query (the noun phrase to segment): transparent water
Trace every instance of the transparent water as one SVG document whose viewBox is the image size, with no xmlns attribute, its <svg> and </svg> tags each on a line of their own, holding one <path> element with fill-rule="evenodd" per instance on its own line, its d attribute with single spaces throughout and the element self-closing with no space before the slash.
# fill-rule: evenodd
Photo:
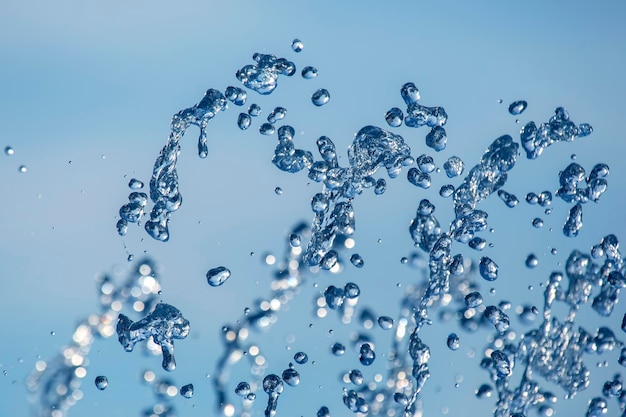
<svg viewBox="0 0 626 417">
<path fill-rule="evenodd" d="M 352 113 L 341 112 L 342 88 L 332 83 L 329 63 L 305 55 L 316 48 L 303 35 L 301 52 L 291 51 L 290 35 L 277 50 L 295 64 L 295 75 L 307 64 L 321 69 L 315 80 L 280 75 L 269 95 L 247 89 L 246 104 L 240 91 L 225 91 L 237 82 L 227 67 L 225 80 L 188 91 L 190 100 L 167 104 L 166 119 L 183 107 L 189 109 L 207 87 L 222 91 L 228 105 L 206 123 L 206 142 L 191 125 L 186 135 L 170 140 L 157 125 L 154 138 L 132 153 L 132 142 L 94 155 L 105 172 L 106 162 L 128 156 L 126 177 L 118 173 L 107 194 L 103 185 L 81 184 L 63 205 L 73 222 L 54 221 L 41 209 L 31 222 L 46 220 L 34 235 L 57 242 L 62 233 L 85 231 L 83 246 L 67 253 L 58 244 L 58 261 L 46 262 L 47 274 L 29 289 L 33 301 L 43 285 L 49 297 L 35 303 L 59 314 L 40 313 L 28 332 L 40 334 L 38 341 L 17 343 L 19 354 L 3 354 L 4 392 L 23 399 L 28 385 L 33 411 L 67 407 L 66 414 L 205 415 L 334 415 L 356 412 L 378 415 L 469 415 L 491 415 L 498 404 L 500 415 L 568 413 L 618 415 L 620 380 L 613 376 L 620 368 L 622 304 L 613 304 L 622 285 L 621 256 L 612 235 L 622 236 L 623 224 L 612 215 L 622 176 L 613 155 L 585 153 L 582 148 L 603 144 L 601 121 L 561 96 L 548 106 L 528 92 L 528 109 L 512 117 L 506 105 L 521 96 L 518 91 L 499 104 L 500 91 L 483 109 L 460 108 L 433 84 L 411 77 L 423 95 L 400 91 L 407 77 L 398 75 L 385 86 L 367 92 L 373 107 L 358 123 Z M 518 132 L 532 119 L 538 126 L 550 119 L 559 104 L 571 110 L 573 120 L 593 123 L 592 134 L 544 148 L 537 160 L 527 160 Z M 437 109 L 430 124 L 393 127 L 386 118 L 387 110 L 421 103 L 446 107 L 445 141 L 437 133 Z M 43 162 L 23 158 L 33 152 L 7 141 L 15 152 L 4 157 L 15 181 L 43 180 Z M 176 339 L 176 370 L 165 359 L 170 349 L 169 327 L 150 327 L 179 316 L 152 312 L 161 302 L 178 309 L 185 338 Z M 127 353 L 114 332 L 122 313 L 132 322 L 147 324 L 132 353 Z M 179 152 L 168 189 L 158 186 L 160 172 L 173 172 L 165 157 L 150 192 L 136 182 L 149 183 L 162 145 Z M 65 156 L 64 170 L 84 176 L 96 162 L 80 154 Z M 561 180 L 574 152 L 586 173 L 575 182 Z M 319 108 L 309 101 L 311 93 L 324 86 L 334 99 Z M 20 183 L 37 200 L 49 199 L 55 189 Z M 108 242 L 114 249 L 90 258 L 90 239 Z M 85 208 L 76 197 L 103 193 L 102 200 Z M 145 230 L 149 214 L 160 202 L 167 211 L 157 211 L 156 226 Z M 455 154 L 461 156 L 465 169 L 443 165 Z M 125 237 L 119 237 L 116 216 L 126 216 Z M 272 134 L 261 136 L 258 129 L 265 122 L 276 125 Z M 210 273 L 218 265 L 228 265 L 227 279 Z M 465 117 L 480 119 L 485 127 L 469 129 Z M 289 109 L 283 118 L 266 119 L 278 107 Z M 241 130 L 240 114 L 249 114 L 250 129 Z M 252 100 L 265 110 L 260 118 L 253 117 Z M 93 379 L 106 375 L 107 388 L 101 391 Z M 611 167 L 610 177 L 595 167 L 604 161 Z M 454 187 L 445 199 L 438 191 L 448 183 Z M 528 204 L 523 197 L 534 190 L 537 204 Z M 532 269 L 526 267 L 530 252 L 539 259 Z M 336 357 L 330 347 L 342 344 L 345 353 Z M 344 127 L 325 128 L 325 116 Z M 237 69 L 250 64 L 243 50 Z M 16 281 L 28 280 L 30 274 L 15 272 Z M 581 228 L 577 212 L 570 214 L 578 206 L 584 211 Z M 22 162 L 30 168 L 25 173 L 14 172 Z M 531 225 L 534 217 L 542 217 L 542 228 Z M 275 46 L 270 43 L 258 47 L 265 54 Z M 263 93 L 270 88 L 264 83 L 253 85 Z M 70 276 L 81 277 L 75 284 L 64 284 Z M 419 106 L 406 113 L 417 120 Z M 21 327 L 9 327 L 20 341 Z M 21 233 L 15 233 L 14 244 L 19 247 Z M 101 206 L 109 207 L 106 216 L 99 215 Z M 512 143 L 521 143 L 517 157 Z"/>
</svg>

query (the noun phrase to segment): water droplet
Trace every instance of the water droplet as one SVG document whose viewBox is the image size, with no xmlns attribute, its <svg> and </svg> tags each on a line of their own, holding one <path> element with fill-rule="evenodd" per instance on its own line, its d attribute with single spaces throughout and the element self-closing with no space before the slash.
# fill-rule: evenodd
<svg viewBox="0 0 626 417">
<path fill-rule="evenodd" d="M 326 288 L 324 295 L 328 307 L 332 309 L 336 309 L 340 307 L 343 303 L 345 299 L 345 293 L 343 289 L 331 285 Z"/>
<path fill-rule="evenodd" d="M 468 242 L 468 246 L 473 249 L 478 251 L 482 251 L 485 247 L 487 242 L 483 239 L 479 237 L 474 237 Z"/>
<path fill-rule="evenodd" d="M 358 254 L 356 253 L 352 255 L 351 254 L 350 260 L 353 265 L 358 268 L 362 268 L 364 265 L 364 261 L 362 257 Z"/>
<path fill-rule="evenodd" d="M 397 127 L 401 126 L 403 121 L 404 115 L 401 109 L 400 109 L 396 107 L 392 107 L 385 115 L 385 119 L 389 126 L 393 127 Z"/>
<path fill-rule="evenodd" d="M 354 369 L 349 372 L 349 378 L 352 383 L 358 386 L 363 384 L 364 380 L 364 379 L 363 375 L 361 371 L 357 369 Z"/>
<path fill-rule="evenodd" d="M 258 105 L 254 103 L 250 105 L 248 109 L 248 114 L 253 117 L 256 117 L 260 115 L 261 113 L 261 107 Z"/>
<path fill-rule="evenodd" d="M 448 198 L 454 194 L 455 188 L 454 186 L 450 184 L 445 184 L 447 185 L 444 185 L 440 188 L 439 195 L 444 198 Z"/>
<path fill-rule="evenodd" d="M 454 351 L 460 348 L 460 339 L 456 333 L 450 333 L 447 338 L 447 345 L 449 349 Z"/>
<path fill-rule="evenodd" d="M 285 370 L 284 370 L 282 374 L 282 378 L 284 382 L 293 387 L 297 386 L 300 382 L 300 376 L 298 372 L 294 369 L 293 368 L 289 368 Z"/>
<path fill-rule="evenodd" d="M 100 390 L 105 390 L 108 386 L 108 380 L 106 376 L 97 376 L 95 379 L 95 386 Z"/>
<path fill-rule="evenodd" d="M 361 345 L 360 349 L 360 353 L 359 360 L 362 365 L 367 366 L 371 365 L 374 361 L 376 356 L 374 351 L 372 348 L 369 343 L 365 343 Z"/>
<path fill-rule="evenodd" d="M 471 308 L 475 308 L 479 306 L 483 303 L 483 299 L 482 295 L 478 292 L 474 292 L 467 294 L 465 297 L 465 303 L 467 307 Z"/>
<path fill-rule="evenodd" d="M 435 170 L 436 166 L 432 157 L 428 155 L 423 154 L 418 157 L 417 156 L 416 162 L 420 170 L 421 171 L 425 173 L 431 173 Z"/>
<path fill-rule="evenodd" d="M 323 406 L 316 412 L 317 417 L 331 417 L 330 414 L 330 412 L 328 408 L 324 406 Z"/>
<path fill-rule="evenodd" d="M 325 89 L 321 88 L 314 92 L 311 97 L 311 100 L 314 105 L 319 107 L 325 105 L 330 100 L 330 96 L 329 92 Z"/>
<path fill-rule="evenodd" d="M 289 237 L 289 242 L 292 247 L 296 248 L 301 246 L 301 238 L 298 234 L 292 233 Z"/>
<path fill-rule="evenodd" d="M 294 39 L 292 42 L 291 47 L 294 52 L 298 53 L 302 51 L 304 47 L 304 46 L 301 40 L 299 39 Z"/>
<path fill-rule="evenodd" d="M 495 306 L 489 306 L 485 309 L 484 314 L 485 316 L 494 327 L 502 334 L 508 329 L 510 325 L 510 321 L 508 315 L 503 312 L 499 307 Z"/>
<path fill-rule="evenodd" d="M 511 115 L 518 115 L 522 113 L 526 108 L 527 106 L 527 102 L 523 100 L 519 100 L 512 103 L 510 105 L 508 110 Z"/>
<path fill-rule="evenodd" d="M 141 189 L 144 187 L 144 183 L 141 181 L 135 178 L 133 178 L 129 181 L 128 186 L 131 190 L 136 190 Z"/>
<path fill-rule="evenodd" d="M 27 171 L 27 167 L 24 165 L 20 165 L 18 168 L 18 172 L 22 173 L 26 173 Z"/>
<path fill-rule="evenodd" d="M 276 121 L 284 119 L 286 117 L 287 111 L 285 108 L 281 107 L 277 107 L 268 115 L 267 120 L 270 123 L 275 125 Z"/>
<path fill-rule="evenodd" d="M 245 130 L 249 128 L 251 124 L 251 116 L 248 114 L 244 113 L 240 113 L 238 117 L 237 124 L 238 126 L 241 130 Z"/>
<path fill-rule="evenodd" d="M 528 268 L 534 268 L 538 265 L 539 261 L 536 255 L 531 253 L 528 256 L 526 259 L 525 264 Z"/>
<path fill-rule="evenodd" d="M 273 124 L 265 122 L 267 123 L 263 123 L 259 128 L 259 132 L 264 135 L 273 135 L 275 132 L 275 128 Z"/>
<path fill-rule="evenodd" d="M 389 330 L 393 328 L 394 322 L 393 318 L 392 318 L 388 316 L 380 316 L 378 319 L 378 323 L 380 327 L 384 330 Z"/>
<path fill-rule="evenodd" d="M 444 169 L 446 174 L 449 178 L 453 178 L 462 174 L 464 170 L 464 164 L 462 160 L 457 156 L 451 156 L 444 164 Z"/>
<path fill-rule="evenodd" d="M 227 268 L 223 266 L 220 266 L 209 270 L 206 275 L 208 284 L 213 287 L 217 287 L 220 286 L 229 279 L 231 275 L 231 271 Z"/>
<path fill-rule="evenodd" d="M 238 87 L 230 86 L 226 88 L 224 95 L 227 99 L 236 105 L 241 106 L 245 104 L 247 98 L 247 94 L 245 90 Z"/>
<path fill-rule="evenodd" d="M 442 151 L 446 148 L 447 140 L 447 136 L 446 132 L 444 128 L 440 126 L 434 126 L 431 130 L 426 137 L 426 145 L 431 148 L 438 152 Z"/>
<path fill-rule="evenodd" d="M 302 352 L 297 352 L 294 356 L 294 358 L 295 362 L 299 364 L 303 364 L 307 363 L 308 359 L 308 355 L 306 353 Z"/>
<path fill-rule="evenodd" d="M 495 281 L 498 277 L 498 267 L 496 263 L 487 256 L 481 258 L 479 265 L 479 271 L 481 275 L 485 280 L 490 281 Z"/>
<path fill-rule="evenodd" d="M 251 389 L 249 383 L 245 382 L 239 382 L 235 389 L 235 394 L 240 396 L 243 397 L 247 396 L 250 393 Z"/>
<path fill-rule="evenodd" d="M 331 352 L 336 356 L 342 356 L 345 352 L 345 347 L 343 344 L 336 342 L 338 343 L 334 343 L 331 347 Z"/>
<path fill-rule="evenodd" d="M 493 393 L 493 389 L 490 385 L 486 384 L 482 384 L 475 392 L 476 397 L 480 399 L 487 398 L 491 397 Z"/>
<path fill-rule="evenodd" d="M 306 79 L 310 79 L 315 78 L 318 74 L 318 69 L 312 66 L 307 66 L 303 68 L 301 73 L 302 77 Z"/>
<path fill-rule="evenodd" d="M 193 397 L 194 391 L 194 389 L 193 384 L 189 384 L 182 386 L 180 389 L 180 393 L 183 397 L 188 399 Z"/>
<path fill-rule="evenodd" d="M 283 193 L 283 189 L 280 187 L 275 187 L 274 191 L 276 195 L 282 195 Z"/>
<path fill-rule="evenodd" d="M 331 269 L 337 264 L 338 256 L 337 252 L 333 250 L 331 250 L 321 259 L 320 263 L 320 267 L 325 270 L 329 270 Z"/>
<path fill-rule="evenodd" d="M 10 146 L 6 146 L 4 150 L 5 155 L 10 156 L 14 155 L 14 149 Z"/>
<path fill-rule="evenodd" d="M 360 294 L 360 289 L 357 284 L 350 282 L 349 282 L 345 285 L 344 290 L 344 292 L 347 298 L 352 299 L 353 299 L 357 298 Z"/>
<path fill-rule="evenodd" d="M 544 223 L 542 219 L 540 218 L 534 218 L 532 222 L 532 224 L 535 228 L 539 228 L 543 227 Z"/>
</svg>

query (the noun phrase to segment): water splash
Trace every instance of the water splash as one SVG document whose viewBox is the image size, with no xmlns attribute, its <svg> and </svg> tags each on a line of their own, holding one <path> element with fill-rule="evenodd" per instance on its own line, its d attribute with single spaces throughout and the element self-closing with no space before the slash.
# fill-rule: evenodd
<svg viewBox="0 0 626 417">
<path fill-rule="evenodd" d="M 133 350 L 135 344 L 151 337 L 155 344 L 159 345 L 162 349 L 163 357 L 162 368 L 168 371 L 173 371 L 176 366 L 174 355 L 174 339 L 183 339 L 187 337 L 190 328 L 189 323 L 182 315 L 179 310 L 172 306 L 164 303 L 158 303 L 153 311 L 140 321 L 134 322 L 126 316 L 120 313 L 116 329 L 120 344 L 129 352 Z"/>
</svg>

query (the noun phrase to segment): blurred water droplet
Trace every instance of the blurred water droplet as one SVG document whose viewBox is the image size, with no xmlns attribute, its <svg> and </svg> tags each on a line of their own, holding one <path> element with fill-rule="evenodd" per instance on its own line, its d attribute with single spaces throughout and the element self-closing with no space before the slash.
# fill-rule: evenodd
<svg viewBox="0 0 626 417">
<path fill-rule="evenodd" d="M 378 323 L 381 329 L 388 330 L 392 328 L 393 328 L 394 322 L 393 318 L 392 318 L 388 316 L 380 316 L 378 319 Z"/>
<path fill-rule="evenodd" d="M 280 187 L 275 187 L 274 191 L 276 195 L 282 195 L 283 193 L 283 189 Z"/>
<path fill-rule="evenodd" d="M 20 165 L 18 168 L 18 172 L 23 173 L 27 172 L 27 167 L 24 165 Z"/>
<path fill-rule="evenodd" d="M 10 156 L 14 155 L 14 149 L 10 146 L 6 146 L 4 150 L 5 155 Z"/>
<path fill-rule="evenodd" d="M 534 268 L 538 265 L 539 261 L 536 255 L 530 253 L 526 259 L 525 264 L 528 268 Z"/>
<path fill-rule="evenodd" d="M 336 356 L 342 356 L 345 352 L 345 347 L 343 344 L 336 342 L 338 343 L 334 343 L 331 347 L 331 352 Z"/>
<path fill-rule="evenodd" d="M 361 345 L 360 349 L 360 353 L 359 360 L 362 365 L 367 366 L 371 365 L 375 360 L 376 356 L 374 351 L 369 343 L 365 343 Z"/>
<path fill-rule="evenodd" d="M 534 218 L 532 222 L 532 224 L 535 228 L 539 228 L 543 227 L 544 223 L 542 219 L 540 218 Z"/>
<path fill-rule="evenodd" d="M 223 266 L 220 266 L 209 270 L 206 274 L 207 281 L 210 286 L 215 287 L 221 286 L 225 282 L 229 279 L 231 275 L 231 271 L 227 268 Z"/>
</svg>

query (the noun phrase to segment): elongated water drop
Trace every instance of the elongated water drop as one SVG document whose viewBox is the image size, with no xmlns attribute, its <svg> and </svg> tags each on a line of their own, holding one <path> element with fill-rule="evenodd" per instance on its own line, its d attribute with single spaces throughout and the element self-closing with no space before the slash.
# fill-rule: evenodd
<svg viewBox="0 0 626 417">
<path fill-rule="evenodd" d="M 363 343 L 360 348 L 360 352 L 359 361 L 360 361 L 362 365 L 367 366 L 371 365 L 374 361 L 376 356 L 374 351 L 371 347 L 369 343 Z"/>
<path fill-rule="evenodd" d="M 485 280 L 490 281 L 495 281 L 498 277 L 498 265 L 490 258 L 485 256 L 481 258 L 479 265 L 479 270 L 480 274 Z"/>
<path fill-rule="evenodd" d="M 452 333 L 450 334 L 449 334 L 446 342 L 449 349 L 454 351 L 460 348 L 460 339 L 456 333 Z"/>
<path fill-rule="evenodd" d="M 349 378 L 352 383 L 358 386 L 363 384 L 364 380 L 364 379 L 363 375 L 361 371 L 357 369 L 354 369 L 349 372 Z"/>
<path fill-rule="evenodd" d="M 358 268 L 362 268 L 364 265 L 364 261 L 362 257 L 358 254 L 356 253 L 352 255 L 351 254 L 350 260 L 353 265 Z"/>
<path fill-rule="evenodd" d="M 381 328 L 385 330 L 388 330 L 392 328 L 394 324 L 394 319 L 388 316 L 380 316 L 378 319 L 378 323 Z"/>
<path fill-rule="evenodd" d="M 514 102 L 510 104 L 508 110 L 511 115 L 518 115 L 522 113 L 526 108 L 527 106 L 527 102 L 523 100 L 519 100 Z"/>
<path fill-rule="evenodd" d="M 466 306 L 471 308 L 475 308 L 479 306 L 483 303 L 483 298 L 480 292 L 474 292 L 467 294 L 465 297 L 465 302 Z"/>
<path fill-rule="evenodd" d="M 229 279 L 231 275 L 231 271 L 227 268 L 223 266 L 220 266 L 209 270 L 206 275 L 208 284 L 212 286 L 212 287 L 216 287 L 220 286 Z"/>
</svg>

